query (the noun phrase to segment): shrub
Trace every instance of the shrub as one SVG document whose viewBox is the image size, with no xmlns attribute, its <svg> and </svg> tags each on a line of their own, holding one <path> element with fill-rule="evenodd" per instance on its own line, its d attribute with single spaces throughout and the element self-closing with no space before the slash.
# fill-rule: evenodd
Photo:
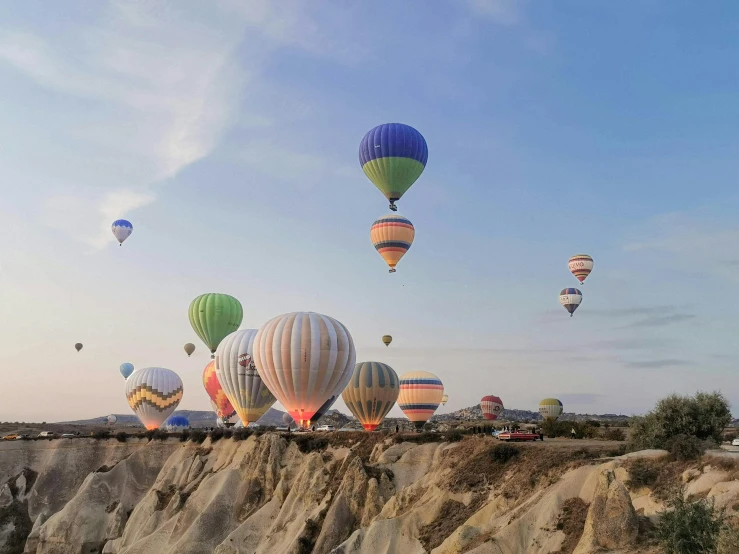
<svg viewBox="0 0 739 554">
<path fill-rule="evenodd" d="M 625 434 L 623 430 L 618 428 L 606 428 L 602 434 L 602 438 L 606 440 L 613 441 L 624 441 L 626 438 Z"/>
<path fill-rule="evenodd" d="M 304 435 L 295 435 L 292 439 L 303 454 L 324 449 L 328 446 L 328 439 L 321 437 L 315 437 Z"/>
<path fill-rule="evenodd" d="M 233 434 L 233 430 L 227 428 L 223 430 L 223 438 L 230 439 L 228 438 L 232 438 Z"/>
<path fill-rule="evenodd" d="M 244 428 L 241 428 L 233 430 L 233 440 L 239 441 L 246 440 L 252 433 L 250 429 Z"/>
<path fill-rule="evenodd" d="M 648 460 L 640 458 L 636 458 L 631 464 L 629 468 L 629 478 L 626 484 L 632 489 L 637 489 L 643 487 L 652 487 L 656 482 L 659 476 L 659 471 L 655 464 Z"/>
<path fill-rule="evenodd" d="M 115 436 L 116 440 L 119 442 L 126 442 L 127 440 L 127 433 L 124 431 L 119 431 Z"/>
<path fill-rule="evenodd" d="M 221 439 L 224 435 L 224 432 L 222 428 L 217 428 L 212 430 L 210 434 L 212 444 L 213 443 L 214 443 Z"/>
<path fill-rule="evenodd" d="M 105 439 L 107 440 L 111 435 L 110 431 L 106 430 L 97 430 L 93 432 L 92 436 L 93 438 L 98 440 Z"/>
<path fill-rule="evenodd" d="M 510 460 L 519 456 L 521 451 L 518 447 L 503 443 L 495 446 L 490 450 L 490 455 L 494 462 L 504 464 Z"/>
<path fill-rule="evenodd" d="M 732 420 L 727 401 L 720 392 L 709 393 L 699 392 L 694 397 L 673 395 L 660 400 L 654 410 L 642 417 L 636 417 L 631 420 L 632 433 L 629 447 L 633 450 L 652 448 L 661 448 L 671 450 L 675 439 L 681 436 L 694 437 L 701 441 L 711 440 L 719 443 L 724 427 Z"/>
<path fill-rule="evenodd" d="M 183 429 L 181 433 L 179 438 L 180 442 L 187 442 L 190 436 L 190 431 L 187 429 Z"/>
<path fill-rule="evenodd" d="M 429 432 L 425 432 L 418 434 L 395 434 L 393 440 L 396 444 L 404 442 L 410 442 L 418 444 L 423 444 L 433 442 L 439 442 L 440 438 L 438 434 Z"/>
<path fill-rule="evenodd" d="M 669 440 L 665 445 L 675 459 L 681 461 L 695 460 L 701 456 L 706 451 L 706 444 L 695 436 L 677 435 Z"/>
<path fill-rule="evenodd" d="M 207 438 L 207 434 L 203 431 L 199 429 L 190 430 L 189 437 L 191 441 L 198 444 L 202 444 L 205 440 Z"/>
<path fill-rule="evenodd" d="M 462 440 L 463 439 L 463 435 L 461 431 L 455 430 L 453 430 L 446 432 L 443 439 L 449 442 L 458 442 Z"/>
<path fill-rule="evenodd" d="M 720 534 L 724 526 L 724 514 L 715 508 L 713 504 L 705 500 L 691 501 L 686 500 L 684 496 L 684 489 L 676 489 L 667 502 L 668 510 L 662 511 L 657 528 L 657 535 L 666 554 L 707 554 L 716 552 Z"/>
</svg>

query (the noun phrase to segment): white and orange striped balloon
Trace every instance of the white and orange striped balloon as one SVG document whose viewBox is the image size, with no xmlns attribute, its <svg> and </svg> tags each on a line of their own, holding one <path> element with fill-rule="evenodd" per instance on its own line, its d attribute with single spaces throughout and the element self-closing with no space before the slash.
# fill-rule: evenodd
<svg viewBox="0 0 739 554">
<path fill-rule="evenodd" d="M 444 395 L 444 388 L 440 379 L 432 373 L 424 371 L 414 371 L 403 374 L 400 378 L 400 393 L 398 399 L 398 405 L 411 422 L 420 429 L 434 413 L 441 402 Z"/>
<path fill-rule="evenodd" d="M 356 359 L 356 354 L 352 337 L 344 325 L 331 317 L 311 312 L 295 312 L 275 317 L 262 326 L 254 339 L 253 348 L 254 361 L 261 377 L 271 392 L 299 425 L 304 427 L 309 426 L 317 410 L 333 396 L 338 396 L 346 386 L 352 375 Z"/>
</svg>

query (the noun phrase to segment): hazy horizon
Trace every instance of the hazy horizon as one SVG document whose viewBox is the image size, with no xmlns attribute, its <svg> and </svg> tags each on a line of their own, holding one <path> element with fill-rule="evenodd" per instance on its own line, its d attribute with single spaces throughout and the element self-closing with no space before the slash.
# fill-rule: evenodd
<svg viewBox="0 0 739 554">
<path fill-rule="evenodd" d="M 560 397 L 567 412 L 638 414 L 667 394 L 721 390 L 738 412 L 739 394 L 735 376 L 739 346 L 730 336 L 737 323 L 738 250 L 737 73 L 728 71 L 739 52 L 735 3 L 679 5 L 662 0 L 610 4 L 569 1 L 458 0 L 438 3 L 426 10 L 411 2 L 342 3 L 285 1 L 111 2 L 15 3 L 0 6 L 1 163 L 0 244 L 0 373 L 0 421 L 61 421 L 129 411 L 119 364 L 172 368 L 185 382 L 181 409 L 210 409 L 200 376 L 211 356 L 190 326 L 186 312 L 193 297 L 218 291 L 238 297 L 244 308 L 243 328 L 258 328 L 274 315 L 311 310 L 336 318 L 352 332 L 358 361 L 383 361 L 400 373 L 429 370 L 442 379 L 450 401 L 437 414 L 475 405 L 485 393 L 501 396 L 506 406 L 535 410 L 543 397 Z M 415 242 L 392 276 L 369 241 L 370 224 L 388 211 L 387 202 L 363 174 L 357 155 L 360 140 L 374 125 L 396 121 L 415 126 L 428 141 L 429 157 L 425 172 L 397 205 L 416 228 Z M 578 252 L 594 256 L 594 271 L 581 287 L 567 269 L 567 260 Z M 572 319 L 557 302 L 560 289 L 574 286 L 583 291 L 583 302 Z M 120 248 L 109 227 L 118 217 L 131 220 L 134 232 Z M 198 347 L 190 359 L 182 349 L 187 341 Z M 380 342 L 383 333 L 395 337 L 389 349 Z"/>
</svg>

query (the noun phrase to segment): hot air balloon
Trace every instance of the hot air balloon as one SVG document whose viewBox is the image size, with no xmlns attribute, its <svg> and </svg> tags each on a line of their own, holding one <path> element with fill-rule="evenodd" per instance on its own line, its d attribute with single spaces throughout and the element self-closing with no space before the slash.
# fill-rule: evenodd
<svg viewBox="0 0 739 554">
<path fill-rule="evenodd" d="M 502 400 L 498 397 L 493 395 L 486 395 L 481 400 L 481 406 L 483 417 L 487 420 L 496 420 L 501 414 L 504 407 Z"/>
<path fill-rule="evenodd" d="M 77 352 L 81 351 L 82 347 L 83 349 L 83 344 L 81 343 L 77 343 L 74 345 Z"/>
<path fill-rule="evenodd" d="M 371 228 L 370 237 L 373 244 L 378 252 L 383 258 L 390 268 L 389 273 L 396 272 L 395 266 L 409 249 L 413 242 L 415 233 L 414 227 L 410 221 L 402 215 L 396 214 L 391 214 L 382 217 L 374 222 Z"/>
<path fill-rule="evenodd" d="M 210 350 L 213 358 L 218 345 L 225 336 L 237 330 L 241 324 L 243 316 L 243 310 L 239 301 L 235 298 L 225 294 L 209 293 L 196 297 L 189 306 L 189 317 L 192 327 Z"/>
<path fill-rule="evenodd" d="M 384 335 L 382 338 L 382 342 L 386 345 L 386 347 L 390 345 L 393 339 L 392 340 L 392 336 L 388 335 Z"/>
<path fill-rule="evenodd" d="M 137 370 L 127 379 L 125 390 L 128 403 L 143 425 L 150 430 L 158 428 L 174 411 L 181 400 L 183 395 L 183 385 L 181 379 L 175 372 L 165 368 L 150 367 Z"/>
<path fill-rule="evenodd" d="M 430 372 L 422 371 L 414 371 L 406 373 L 400 377 L 400 392 L 398 403 L 401 409 L 417 429 L 421 429 L 438 407 L 444 394 L 444 387 L 439 378 Z"/>
<path fill-rule="evenodd" d="M 389 365 L 378 362 L 363 362 L 355 365 L 352 377 L 342 393 L 343 400 L 356 419 L 360 422 L 366 431 L 372 431 L 376 429 L 396 402 L 400 391 L 398 377 L 396 373 Z"/>
<path fill-rule="evenodd" d="M 216 352 L 215 363 L 215 369 L 218 381 L 228 399 L 237 412 L 244 426 L 256 421 L 275 403 L 275 398 L 257 371 L 253 359 L 253 348 L 255 337 L 258 331 L 254 329 L 238 330 L 230 334 L 222 340 Z"/>
<path fill-rule="evenodd" d="M 589 255 L 583 254 L 577 254 L 570 258 L 568 265 L 569 269 L 578 280 L 582 283 L 591 272 L 593 268 L 593 259 Z"/>
<path fill-rule="evenodd" d="M 111 426 L 115 425 L 115 424 L 117 421 L 117 416 L 113 414 L 112 414 L 106 417 L 106 423 Z"/>
<path fill-rule="evenodd" d="M 421 175 L 427 162 L 428 150 L 424 137 L 414 128 L 401 123 L 390 123 L 377 126 L 368 132 L 361 141 L 359 151 L 359 160 L 365 174 L 390 201 L 390 210 L 397 211 L 396 203 Z"/>
<path fill-rule="evenodd" d="M 128 220 L 120 219 L 113 222 L 112 227 L 112 232 L 117 240 L 119 241 L 119 247 L 130 236 L 133 230 L 132 224 Z"/>
<path fill-rule="evenodd" d="M 275 317 L 261 327 L 254 340 L 253 350 L 255 363 L 259 374 L 275 397 L 301 427 L 309 426 L 319 408 L 342 392 L 351 377 L 356 358 L 353 340 L 345 326 L 331 317 L 311 312 L 296 312 Z"/>
<path fill-rule="evenodd" d="M 570 314 L 571 317 L 582 301 L 582 295 L 581 291 L 575 288 L 565 288 L 560 293 L 559 299 L 561 303 Z"/>
<path fill-rule="evenodd" d="M 166 428 L 168 432 L 180 432 L 190 427 L 190 422 L 186 417 L 179 415 L 172 415 L 166 422 Z"/>
<path fill-rule="evenodd" d="M 134 370 L 134 368 L 133 364 L 126 362 L 125 362 L 121 364 L 119 369 L 124 379 L 128 379 L 128 378 Z"/>
<path fill-rule="evenodd" d="M 441 401 L 441 405 L 445 405 L 448 401 L 448 396 L 447 394 L 443 394 Z"/>
<path fill-rule="evenodd" d="M 545 419 L 551 419 L 556 420 L 563 412 L 563 405 L 560 400 L 552 398 L 547 398 L 542 400 L 539 404 L 538 413 Z"/>
<path fill-rule="evenodd" d="M 283 414 L 282 419 L 283 423 L 289 427 L 295 422 L 288 412 Z"/>
<path fill-rule="evenodd" d="M 217 426 L 222 428 L 223 427 L 234 427 L 243 426 L 237 413 L 235 409 L 232 408 L 233 411 L 229 413 L 225 413 L 221 411 L 215 403 L 211 399 L 210 403 L 213 411 L 216 415 Z"/>
<path fill-rule="evenodd" d="M 204 369 L 202 377 L 204 387 L 211 400 L 212 404 L 215 406 L 214 410 L 218 418 L 226 422 L 237 412 L 230 402 L 226 394 L 222 388 L 215 370 L 215 361 L 213 360 L 208 363 Z"/>
<path fill-rule="evenodd" d="M 186 343 L 184 346 L 184 349 L 188 356 L 189 358 L 193 352 L 194 352 L 196 348 L 194 344 L 190 343 Z"/>
</svg>

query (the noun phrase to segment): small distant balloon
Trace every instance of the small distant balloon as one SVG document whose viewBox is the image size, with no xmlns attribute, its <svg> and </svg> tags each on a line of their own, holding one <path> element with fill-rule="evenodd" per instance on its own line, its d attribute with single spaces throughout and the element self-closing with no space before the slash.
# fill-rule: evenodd
<svg viewBox="0 0 739 554">
<path fill-rule="evenodd" d="M 556 420 L 563 412 L 563 405 L 560 400 L 553 398 L 546 398 L 541 401 L 539 405 L 538 411 L 542 418 Z"/>
<path fill-rule="evenodd" d="M 384 335 L 382 338 L 382 342 L 386 345 L 386 347 L 390 345 L 393 339 L 392 336 L 388 335 Z"/>
<path fill-rule="evenodd" d="M 132 224 L 128 220 L 120 219 L 113 222 L 112 227 L 112 232 L 117 240 L 118 240 L 120 245 L 130 236 L 133 230 Z"/>
<path fill-rule="evenodd" d="M 443 405 L 445 405 L 448 401 L 448 396 L 449 395 L 445 394 L 442 396 L 441 403 Z"/>
<path fill-rule="evenodd" d="M 75 346 L 76 351 L 79 352 L 83 348 L 83 344 L 81 343 L 76 343 Z"/>
<path fill-rule="evenodd" d="M 577 254 L 570 258 L 568 265 L 569 269 L 578 280 L 582 283 L 592 271 L 594 263 L 592 257 L 586 254 Z"/>
<path fill-rule="evenodd" d="M 184 345 L 184 349 L 188 356 L 189 358 L 191 355 L 195 350 L 195 345 L 191 343 L 187 343 Z"/>
<path fill-rule="evenodd" d="M 481 408 L 483 416 L 486 420 L 496 420 L 501 414 L 504 408 L 503 402 L 500 397 L 493 395 L 486 395 L 481 400 Z"/>
<path fill-rule="evenodd" d="M 108 415 L 106 419 L 108 425 L 114 425 L 117 421 L 117 416 L 116 416 L 112 414 L 110 415 Z"/>
<path fill-rule="evenodd" d="M 292 425 L 294 422 L 292 416 L 288 413 L 287 412 L 283 414 L 282 419 L 283 423 L 288 426 Z"/>
<path fill-rule="evenodd" d="M 375 248 L 390 268 L 389 272 L 392 273 L 396 272 L 396 266 L 411 246 L 413 242 L 415 234 L 415 230 L 413 224 L 406 218 L 399 214 L 390 214 L 380 218 L 374 222 L 371 228 L 370 235 L 371 240 Z"/>
<path fill-rule="evenodd" d="M 559 299 L 562 306 L 569 312 L 571 317 L 582 301 L 582 295 L 581 291 L 575 288 L 565 288 L 560 292 Z"/>
<path fill-rule="evenodd" d="M 125 362 L 120 365 L 120 373 L 123 375 L 124 379 L 128 379 L 129 376 L 133 373 L 134 369 L 134 365 L 130 363 L 126 362 Z"/>
</svg>

